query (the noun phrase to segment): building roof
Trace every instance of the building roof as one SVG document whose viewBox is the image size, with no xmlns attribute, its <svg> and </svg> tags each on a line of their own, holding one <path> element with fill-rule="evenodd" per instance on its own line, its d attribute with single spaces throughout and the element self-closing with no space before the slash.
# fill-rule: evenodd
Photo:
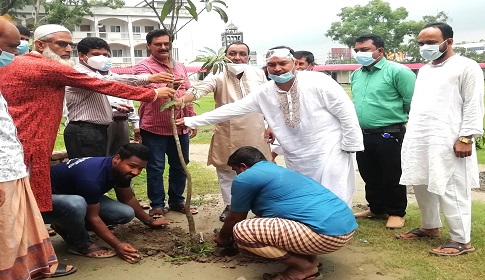
<svg viewBox="0 0 485 280">
<path fill-rule="evenodd" d="M 229 30 L 227 29 L 232 30 L 238 30 L 238 29 L 237 25 L 236 27 L 232 22 L 226 26 L 226 30 Z"/>
</svg>

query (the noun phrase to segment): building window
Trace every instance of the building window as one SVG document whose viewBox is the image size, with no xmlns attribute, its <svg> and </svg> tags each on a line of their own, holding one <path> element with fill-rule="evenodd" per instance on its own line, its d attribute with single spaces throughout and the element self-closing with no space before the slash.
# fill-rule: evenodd
<svg viewBox="0 0 485 280">
<path fill-rule="evenodd" d="M 123 51 L 121 50 L 114 50 L 110 51 L 112 52 L 112 57 L 123 57 Z"/>
<path fill-rule="evenodd" d="M 134 50 L 134 56 L 137 57 L 143 57 L 143 50 Z"/>
<path fill-rule="evenodd" d="M 145 29 L 145 33 L 148 33 L 154 30 L 155 29 L 154 26 L 146 26 L 144 27 Z"/>
<path fill-rule="evenodd" d="M 141 27 L 139 26 L 133 26 L 132 29 L 133 29 L 133 33 L 141 33 Z"/>
<path fill-rule="evenodd" d="M 179 60 L 178 48 L 172 48 L 172 59 L 173 59 L 177 61 Z"/>
<path fill-rule="evenodd" d="M 83 32 L 87 32 L 91 31 L 90 25 L 80 25 L 80 31 Z"/>
<path fill-rule="evenodd" d="M 110 26 L 110 32 L 119 32 L 117 33 L 121 32 L 121 27 L 119 26 Z"/>
</svg>

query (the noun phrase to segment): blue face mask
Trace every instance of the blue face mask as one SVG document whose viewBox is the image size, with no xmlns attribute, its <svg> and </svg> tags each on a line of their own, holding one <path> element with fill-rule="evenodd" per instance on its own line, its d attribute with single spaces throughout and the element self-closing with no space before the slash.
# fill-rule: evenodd
<svg viewBox="0 0 485 280">
<path fill-rule="evenodd" d="M 277 83 L 285 83 L 289 81 L 293 78 L 295 77 L 291 70 L 288 72 L 287 72 L 278 76 L 279 75 L 275 75 L 268 73 L 268 77 L 273 80 Z"/>
<path fill-rule="evenodd" d="M 17 49 L 19 53 L 19 55 L 25 54 L 29 52 L 29 42 L 24 40 L 22 40 L 21 39 L 19 47 L 18 45 L 17 48 Z"/>
<path fill-rule="evenodd" d="M 15 56 L 14 54 L 4 51 L 0 49 L 1 52 L 0 57 L 0 67 L 6 66 L 13 62 L 13 60 Z"/>
</svg>

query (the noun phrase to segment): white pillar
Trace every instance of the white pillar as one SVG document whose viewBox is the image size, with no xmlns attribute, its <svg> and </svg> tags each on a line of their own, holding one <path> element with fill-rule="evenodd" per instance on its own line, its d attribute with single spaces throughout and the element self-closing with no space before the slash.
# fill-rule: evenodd
<svg viewBox="0 0 485 280">
<path fill-rule="evenodd" d="M 134 43 L 133 30 L 133 26 L 132 17 L 130 16 L 128 16 L 128 26 L 129 42 L 130 56 L 131 66 L 134 66 L 135 64 L 134 51 Z"/>
</svg>

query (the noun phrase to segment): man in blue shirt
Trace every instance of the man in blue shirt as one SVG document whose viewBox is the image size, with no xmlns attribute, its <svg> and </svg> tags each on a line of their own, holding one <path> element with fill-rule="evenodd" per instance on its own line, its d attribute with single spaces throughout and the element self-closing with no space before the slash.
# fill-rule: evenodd
<svg viewBox="0 0 485 280">
<path fill-rule="evenodd" d="M 125 260 L 131 263 L 137 261 L 139 257 L 137 250 L 129 244 L 119 241 L 110 231 L 106 225 L 126 224 L 131 221 L 135 216 L 146 225 L 152 228 L 158 228 L 171 223 L 163 219 L 155 220 L 144 212 L 130 187 L 131 179 L 140 174 L 145 167 L 149 158 L 148 148 L 140 144 L 126 144 L 112 157 L 75 158 L 51 168 L 51 179 L 53 206 L 53 211 L 42 214 L 46 223 L 51 223 L 53 228 L 59 233 L 69 246 L 70 253 L 96 258 L 112 257 L 117 253 Z M 106 247 L 95 244 L 91 241 L 86 229 L 86 225 L 90 228 L 102 239 L 113 248 L 116 252 Z M 118 201 L 112 200 L 103 194 L 114 188 Z"/>
<path fill-rule="evenodd" d="M 231 211 L 228 215 L 220 232 L 214 239 L 218 246 L 229 246 L 233 239 L 237 244 L 241 253 L 278 261 L 289 266 L 285 271 L 277 274 L 263 274 L 264 279 L 320 279 L 321 275 L 318 271 L 318 262 L 317 255 L 333 252 L 344 246 L 352 237 L 357 224 L 349 207 L 337 196 L 317 182 L 301 174 L 267 161 L 262 153 L 254 147 L 245 146 L 237 150 L 229 157 L 228 164 L 238 174 L 232 186 Z M 251 219 L 246 219 L 250 210 L 258 217 Z"/>
</svg>

